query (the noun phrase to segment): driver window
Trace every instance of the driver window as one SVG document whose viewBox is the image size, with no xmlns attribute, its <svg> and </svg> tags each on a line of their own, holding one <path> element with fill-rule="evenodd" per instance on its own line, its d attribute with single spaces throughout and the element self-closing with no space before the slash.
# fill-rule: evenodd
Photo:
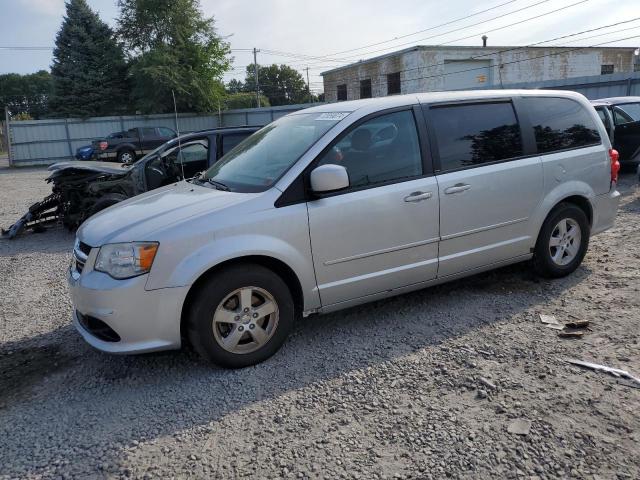
<svg viewBox="0 0 640 480">
<path fill-rule="evenodd" d="M 205 138 L 195 142 L 184 145 L 180 148 L 176 148 L 166 156 L 168 162 L 174 165 L 175 169 L 179 171 L 183 168 L 185 178 L 189 179 L 195 176 L 199 173 L 207 169 L 208 165 L 208 142 Z"/>
<path fill-rule="evenodd" d="M 208 154 L 208 148 L 202 143 L 196 143 L 185 146 L 183 146 L 181 151 L 177 154 L 173 154 L 173 160 L 176 162 L 180 162 L 180 160 L 185 163 L 200 162 L 206 162 Z"/>
<path fill-rule="evenodd" d="M 405 110 L 384 115 L 368 120 L 351 131 L 326 152 L 317 165 L 332 164 L 342 165 L 347 169 L 351 187 L 375 186 L 377 184 L 419 176 L 423 173 L 420 149 L 417 130 L 412 110 Z"/>
<path fill-rule="evenodd" d="M 184 168 L 184 177 L 188 179 L 207 169 L 208 161 L 208 140 L 204 139 L 200 139 L 191 143 L 185 144 L 180 147 L 176 146 L 169 150 L 161 153 L 148 161 L 145 167 L 145 172 L 147 183 L 147 189 L 150 190 L 179 181 L 182 177 L 182 171 Z"/>
</svg>

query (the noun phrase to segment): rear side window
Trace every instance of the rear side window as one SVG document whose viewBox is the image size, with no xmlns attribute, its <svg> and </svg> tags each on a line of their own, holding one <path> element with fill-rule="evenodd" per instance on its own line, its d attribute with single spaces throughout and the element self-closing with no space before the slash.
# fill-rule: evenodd
<svg viewBox="0 0 640 480">
<path fill-rule="evenodd" d="M 596 126 L 592 118 L 581 104 L 570 99 L 560 98 L 529 97 L 522 99 L 528 113 L 530 121 L 533 126 L 538 152 L 542 154 L 561 150 L 577 148 L 598 144 L 601 140 Z"/>
<path fill-rule="evenodd" d="M 443 172 L 519 157 L 523 155 L 523 149 L 519 125 L 512 104 L 508 102 L 502 102 L 431 107 L 430 120 L 435 132 L 440 161 L 440 167 Z"/>
<path fill-rule="evenodd" d="M 140 129 L 142 134 L 143 138 L 155 137 L 156 135 L 156 133 L 155 128 L 154 128 L 145 127 Z"/>
<path fill-rule="evenodd" d="M 158 130 L 160 135 L 164 137 L 174 137 L 175 135 L 175 133 L 171 129 L 164 127 L 159 127 Z"/>
</svg>

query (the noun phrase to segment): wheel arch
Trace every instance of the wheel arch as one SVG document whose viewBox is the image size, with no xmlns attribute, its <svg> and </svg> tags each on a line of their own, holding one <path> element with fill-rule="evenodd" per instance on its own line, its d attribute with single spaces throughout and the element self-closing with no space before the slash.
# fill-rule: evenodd
<svg viewBox="0 0 640 480">
<path fill-rule="evenodd" d="M 186 342 L 186 323 L 188 319 L 188 312 L 191 304 L 202 286 L 210 278 L 226 267 L 243 264 L 257 264 L 269 269 L 281 277 L 290 289 L 294 302 L 296 316 L 300 315 L 304 308 L 304 296 L 302 286 L 300 281 L 293 269 L 284 262 L 276 258 L 265 255 L 248 255 L 226 260 L 213 266 L 201 274 L 193 283 L 189 289 L 182 306 L 180 320 L 180 330 L 181 336 Z"/>
<path fill-rule="evenodd" d="M 115 150 L 116 155 L 118 155 L 123 151 L 130 151 L 135 155 L 133 156 L 137 156 L 137 150 L 134 144 L 126 144 L 118 145 Z"/>
<path fill-rule="evenodd" d="M 548 213 L 547 218 L 555 208 L 562 203 L 567 203 L 575 205 L 583 211 L 587 217 L 590 229 L 593 225 L 593 206 L 587 197 L 579 195 L 573 195 L 566 197 L 556 203 Z"/>
</svg>

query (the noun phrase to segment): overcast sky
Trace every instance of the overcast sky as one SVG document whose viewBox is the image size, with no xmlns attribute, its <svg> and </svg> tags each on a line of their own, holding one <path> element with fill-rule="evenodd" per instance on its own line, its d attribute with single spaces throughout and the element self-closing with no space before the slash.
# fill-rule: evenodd
<svg viewBox="0 0 640 480">
<path fill-rule="evenodd" d="M 257 61 L 262 64 L 286 63 L 302 71 L 305 66 L 311 66 L 311 85 L 313 90 L 321 90 L 320 72 L 347 62 L 379 55 L 416 44 L 435 45 L 469 35 L 474 37 L 453 43 L 460 45 L 480 45 L 483 33 L 488 35 L 490 45 L 523 45 L 626 20 L 640 16 L 639 0 L 548 0 L 536 6 L 474 27 L 470 25 L 542 2 L 539 0 L 514 0 L 495 9 L 449 25 L 387 43 L 345 53 L 336 53 L 388 40 L 439 25 L 505 3 L 510 0 L 396 0 L 327 0 L 314 2 L 302 0 L 200 0 L 206 16 L 215 16 L 218 32 L 230 42 L 232 49 L 256 48 L 309 56 L 329 56 L 332 61 L 325 59 L 303 59 L 260 52 Z M 0 47 L 13 46 L 52 47 L 64 13 L 64 0 L 0 0 Z M 0 49 L 0 73 L 14 72 L 27 73 L 50 68 L 51 51 L 21 51 Z M 555 43 L 573 46 L 588 45 L 639 35 L 639 37 L 609 45 L 640 47 L 640 20 L 608 29 L 583 35 L 589 36 L 607 32 L 611 33 L 582 41 L 567 43 L 574 38 Z M 114 25 L 117 14 L 116 0 L 87 0 L 108 24 Z M 252 61 L 252 53 L 235 50 L 234 55 L 234 70 L 225 75 L 225 80 L 232 78 L 244 79 L 244 67 Z M 514 26 L 516 22 L 577 3 L 570 8 Z M 461 30 L 429 39 L 425 38 L 455 29 Z M 486 31 L 503 26 L 510 26 L 494 32 Z"/>
</svg>

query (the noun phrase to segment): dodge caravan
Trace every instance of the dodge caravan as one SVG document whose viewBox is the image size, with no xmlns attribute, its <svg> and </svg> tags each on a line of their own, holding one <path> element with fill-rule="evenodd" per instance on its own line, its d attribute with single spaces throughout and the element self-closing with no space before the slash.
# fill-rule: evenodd
<svg viewBox="0 0 640 480">
<path fill-rule="evenodd" d="M 504 90 L 413 94 L 322 105 L 283 116 L 240 143 L 213 166 L 190 181 L 183 181 L 131 198 L 88 219 L 78 231 L 69 276 L 75 326 L 87 342 L 105 352 L 130 353 L 179 348 L 186 341 L 205 358 L 224 367 L 243 367 L 265 360 L 281 348 L 297 317 L 338 310 L 529 259 L 534 269 L 545 277 L 562 277 L 574 271 L 584 259 L 590 237 L 613 226 L 619 198 L 616 188 L 619 162 L 595 110 L 584 97 L 573 92 Z"/>
</svg>

